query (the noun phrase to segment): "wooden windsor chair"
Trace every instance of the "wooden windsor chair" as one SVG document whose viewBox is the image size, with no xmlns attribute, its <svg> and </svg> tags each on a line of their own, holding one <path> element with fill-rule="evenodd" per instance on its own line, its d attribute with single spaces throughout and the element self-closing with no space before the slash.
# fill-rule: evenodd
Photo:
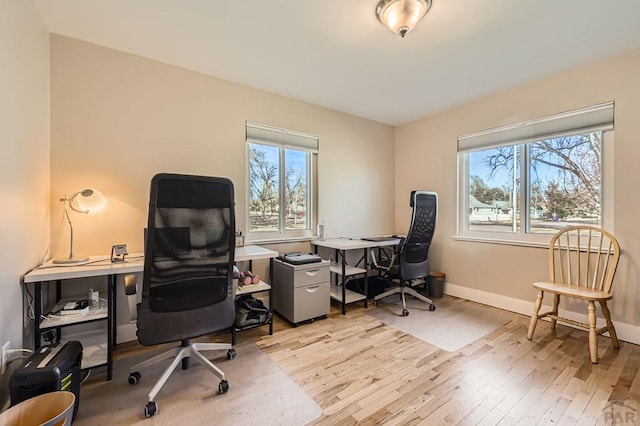
<svg viewBox="0 0 640 426">
<path fill-rule="evenodd" d="M 532 340 L 538 319 L 549 317 L 552 329 L 556 328 L 556 322 L 561 321 L 589 331 L 589 345 L 591 362 L 595 364 L 598 360 L 597 345 L 597 335 L 608 332 L 614 347 L 619 349 L 619 343 L 606 301 L 613 299 L 612 286 L 620 255 L 619 243 L 612 234 L 598 227 L 584 225 L 566 227 L 554 235 L 549 244 L 549 281 L 536 282 L 532 285 L 538 291 L 528 331 L 527 339 Z M 558 310 L 561 296 L 587 301 L 588 324 L 560 316 Z M 539 313 L 545 292 L 554 294 L 552 310 L 544 313 Z M 606 323 L 604 327 L 598 328 L 596 322 L 596 301 L 600 304 L 602 314 Z"/>
</svg>

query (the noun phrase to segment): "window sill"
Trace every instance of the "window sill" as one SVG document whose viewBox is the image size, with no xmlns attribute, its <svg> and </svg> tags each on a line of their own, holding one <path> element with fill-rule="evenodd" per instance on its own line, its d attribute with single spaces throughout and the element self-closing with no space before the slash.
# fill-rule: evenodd
<svg viewBox="0 0 640 426">
<path fill-rule="evenodd" d="M 549 244 L 544 242 L 529 241 L 517 240 L 495 238 L 474 236 L 465 236 L 455 235 L 451 238 L 456 241 L 462 241 L 482 243 L 493 244 L 527 247 L 548 249 Z"/>
</svg>

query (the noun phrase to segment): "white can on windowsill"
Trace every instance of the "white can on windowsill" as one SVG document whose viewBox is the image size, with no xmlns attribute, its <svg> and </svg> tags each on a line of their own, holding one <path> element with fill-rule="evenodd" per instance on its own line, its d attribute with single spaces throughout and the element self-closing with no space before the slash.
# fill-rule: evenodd
<svg viewBox="0 0 640 426">
<path fill-rule="evenodd" d="M 325 240 L 326 238 L 325 229 L 325 225 L 323 224 L 318 224 L 317 229 L 317 239 L 320 240 Z"/>
</svg>

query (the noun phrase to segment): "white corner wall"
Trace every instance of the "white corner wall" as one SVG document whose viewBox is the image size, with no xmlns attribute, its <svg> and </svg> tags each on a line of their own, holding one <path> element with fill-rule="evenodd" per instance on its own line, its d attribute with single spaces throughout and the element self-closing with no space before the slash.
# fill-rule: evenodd
<svg viewBox="0 0 640 426">
<path fill-rule="evenodd" d="M 432 267 L 446 273 L 451 293 L 516 311 L 518 306 L 533 306 L 534 294 L 531 285 L 533 281 L 546 278 L 548 273 L 546 249 L 510 246 L 452 240 L 456 233 L 457 203 L 457 171 L 456 148 L 457 136 L 512 123 L 615 100 L 614 183 L 614 228 L 610 229 L 620 241 L 623 253 L 614 285 L 614 299 L 611 304 L 614 321 L 629 332 L 621 338 L 640 343 L 634 335 L 640 335 L 640 291 L 637 285 L 640 273 L 640 228 L 637 221 L 640 204 L 636 186 L 640 176 L 638 161 L 640 157 L 640 78 L 640 50 L 559 74 L 528 84 L 488 96 L 450 110 L 396 128 L 396 232 L 407 228 L 410 215 L 407 198 L 410 190 L 415 188 L 435 190 L 439 195 L 439 221 L 432 250 Z M 582 314 L 582 306 L 572 305 L 569 309 Z"/>
<path fill-rule="evenodd" d="M 394 190 L 393 128 L 389 126 L 232 83 L 148 59 L 52 34 L 51 60 L 52 82 L 52 229 L 58 226 L 61 208 L 57 197 L 90 185 L 100 188 L 108 199 L 109 207 L 102 215 L 90 217 L 74 216 L 75 243 L 76 253 L 89 254 L 106 254 L 114 243 L 127 243 L 130 252 L 142 251 L 143 229 L 146 224 L 149 183 L 155 172 L 171 172 L 229 177 L 235 184 L 238 229 L 243 230 L 247 194 L 245 120 L 319 135 L 320 141 L 319 166 L 319 217 L 326 222 L 329 237 L 352 236 L 392 231 L 394 220 L 393 194 Z M 63 235 L 54 247 L 54 253 L 63 253 L 68 244 L 67 230 L 63 229 Z"/>
<path fill-rule="evenodd" d="M 32 2 L 23 0 L 3 0 L 0 4 L 0 143 L 3 152 L 0 158 L 0 193 L 3 205 L 0 231 L 0 346 L 10 340 L 10 349 L 23 348 L 23 293 L 22 276 L 37 264 L 47 245 L 49 237 L 49 174 L 50 145 L 49 66 L 49 36 Z M 8 373 L 1 378 L 0 408 L 7 400 L 6 387 Z"/>
</svg>

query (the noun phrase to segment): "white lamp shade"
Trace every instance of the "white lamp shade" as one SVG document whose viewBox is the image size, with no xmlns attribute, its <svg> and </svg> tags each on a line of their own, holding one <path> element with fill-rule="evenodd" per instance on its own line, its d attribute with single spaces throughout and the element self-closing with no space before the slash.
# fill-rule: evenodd
<svg viewBox="0 0 640 426">
<path fill-rule="evenodd" d="M 381 0 L 377 7 L 376 13 L 379 20 L 393 32 L 403 36 L 414 27 L 417 23 L 427 12 L 431 5 L 431 0 Z"/>
<path fill-rule="evenodd" d="M 74 198 L 78 211 L 91 215 L 99 214 L 100 212 L 106 208 L 107 202 L 101 191 L 91 188 L 80 191 Z"/>
</svg>

